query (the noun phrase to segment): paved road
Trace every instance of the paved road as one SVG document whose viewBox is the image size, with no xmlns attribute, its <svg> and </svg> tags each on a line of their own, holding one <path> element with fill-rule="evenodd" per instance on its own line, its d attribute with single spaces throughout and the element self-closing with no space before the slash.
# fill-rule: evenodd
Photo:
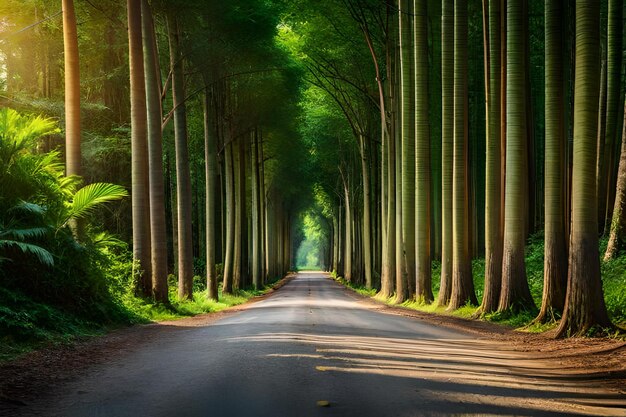
<svg viewBox="0 0 626 417">
<path fill-rule="evenodd" d="M 205 327 L 193 327 L 164 336 L 155 343 L 147 343 L 137 351 L 97 366 L 81 379 L 55 389 L 55 403 L 42 414 L 65 416 L 230 416 L 270 417 L 340 416 L 501 415 L 538 415 L 561 416 L 576 414 L 603 415 L 626 415 L 625 398 L 593 387 L 593 381 L 562 379 L 561 370 L 549 362 L 531 360 L 515 352 L 492 348 L 493 344 L 463 333 L 435 326 L 415 319 L 381 313 L 320 273 L 303 273 L 269 298 Z M 329 401 L 330 407 L 320 407 L 317 401 Z"/>
</svg>

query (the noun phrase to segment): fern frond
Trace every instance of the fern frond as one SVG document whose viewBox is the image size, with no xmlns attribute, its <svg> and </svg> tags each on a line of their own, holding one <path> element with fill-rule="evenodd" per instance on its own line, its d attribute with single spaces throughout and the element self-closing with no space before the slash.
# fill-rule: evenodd
<svg viewBox="0 0 626 417">
<path fill-rule="evenodd" d="M 52 267 L 54 266 L 54 261 L 53 257 L 51 253 L 45 249 L 39 246 L 32 244 L 10 240 L 0 240 L 0 248 L 16 248 L 20 250 L 26 254 L 30 254 L 36 256 L 41 263 L 47 266 Z"/>
</svg>

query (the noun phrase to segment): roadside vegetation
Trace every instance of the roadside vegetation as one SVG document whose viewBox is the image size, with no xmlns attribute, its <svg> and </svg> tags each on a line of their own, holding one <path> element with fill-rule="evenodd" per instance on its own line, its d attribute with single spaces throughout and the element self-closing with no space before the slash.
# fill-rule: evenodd
<svg viewBox="0 0 626 417">
<path fill-rule="evenodd" d="M 395 297 L 383 297 L 374 289 L 368 289 L 364 286 L 350 283 L 334 272 L 330 274 L 339 282 L 364 296 L 373 298 L 389 305 L 399 305 L 407 308 L 429 313 L 450 315 L 467 319 L 473 319 L 489 321 L 504 325 L 520 331 L 535 332 L 543 332 L 556 328 L 558 323 L 554 321 L 543 323 L 534 323 L 539 310 L 533 309 L 516 311 L 512 309 L 508 311 L 480 315 L 478 306 L 468 304 L 458 309 L 450 311 L 445 305 L 439 305 L 435 302 L 431 303 L 420 303 L 413 300 L 404 302 L 400 304 L 395 304 Z M 616 326 L 626 329 L 626 293 L 624 289 L 626 285 L 626 252 L 620 252 L 616 258 L 601 263 L 604 294 L 606 306 L 611 319 Z M 526 246 L 526 256 L 525 261 L 529 285 L 533 299 L 536 305 L 541 305 L 543 287 L 544 247 L 544 240 L 541 234 L 531 236 Z M 472 261 L 472 275 L 477 297 L 481 298 L 484 291 L 484 282 L 485 266 L 484 259 L 479 258 Z M 433 289 L 435 301 L 439 293 L 439 280 L 441 272 L 441 264 L 435 261 L 432 265 Z M 600 250 L 602 254 L 606 250 L 607 240 L 603 238 L 600 242 Z"/>
</svg>

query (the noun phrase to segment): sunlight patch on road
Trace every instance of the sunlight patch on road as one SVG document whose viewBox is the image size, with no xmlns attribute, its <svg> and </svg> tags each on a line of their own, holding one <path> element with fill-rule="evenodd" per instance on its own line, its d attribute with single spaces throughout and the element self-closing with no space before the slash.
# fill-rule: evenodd
<svg viewBox="0 0 626 417">
<path fill-rule="evenodd" d="M 279 360 L 295 359 L 311 361 L 311 366 L 319 372 L 357 373 L 402 378 L 411 378 L 431 381 L 434 388 L 427 393 L 433 398 L 477 405 L 487 403 L 504 407 L 518 407 L 538 411 L 556 411 L 588 415 L 626 416 L 626 396 L 597 384 L 604 374 L 601 363 L 596 369 L 565 368 L 559 359 L 559 353 L 525 352 L 516 351 L 504 342 L 477 340 L 402 339 L 344 335 L 321 335 L 294 333 L 264 333 L 227 339 L 232 342 L 248 342 L 285 343 L 311 346 L 316 353 L 283 353 L 279 351 L 265 356 Z M 484 395 L 485 387 L 490 394 Z"/>
</svg>

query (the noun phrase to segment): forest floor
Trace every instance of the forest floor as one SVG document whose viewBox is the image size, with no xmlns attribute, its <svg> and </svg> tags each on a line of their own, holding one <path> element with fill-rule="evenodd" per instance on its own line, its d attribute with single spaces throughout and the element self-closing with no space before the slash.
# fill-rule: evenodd
<svg viewBox="0 0 626 417">
<path fill-rule="evenodd" d="M 5 411 L 26 415 L 30 405 L 40 402 L 39 397 L 52 389 L 89 376 L 98 365 L 112 367 L 111 362 L 128 361 L 143 351 L 160 348 L 154 346 L 186 339 L 197 329 L 201 332 L 216 331 L 230 327 L 247 335 L 254 334 L 248 327 L 263 331 L 264 322 L 257 326 L 254 321 L 267 310 L 267 302 L 276 304 L 272 325 L 280 325 L 280 331 L 295 332 L 300 320 L 313 332 L 331 324 L 336 332 L 334 321 L 339 314 L 348 314 L 347 320 L 360 320 L 349 332 L 373 332 L 372 326 L 383 329 L 372 339 L 368 337 L 368 345 L 406 340 L 391 335 L 392 323 L 399 323 L 403 335 L 415 333 L 411 326 L 425 326 L 426 330 L 417 327 L 415 346 L 394 347 L 394 353 L 402 357 L 402 348 L 418 351 L 427 347 L 428 343 L 436 343 L 440 350 L 452 349 L 452 353 L 439 361 L 441 369 L 435 369 L 435 377 L 424 377 L 426 382 L 434 378 L 442 384 L 436 372 L 468 374 L 467 378 L 483 380 L 500 390 L 511 389 L 532 392 L 536 390 L 555 390 L 557 386 L 574 399 L 564 409 L 555 408 L 535 397 L 529 404 L 544 412 L 558 409 L 560 413 L 589 410 L 601 406 L 600 416 L 612 409 L 611 415 L 626 415 L 626 343 L 615 339 L 599 338 L 577 338 L 556 340 L 545 334 L 518 332 L 498 324 L 433 314 L 387 305 L 356 293 L 346 287 L 315 281 L 306 276 L 282 291 L 272 291 L 245 304 L 216 313 L 116 330 L 106 335 L 73 344 L 49 348 L 29 353 L 15 360 L 0 365 L 0 416 Z M 484 369 L 466 371 L 463 367 L 482 356 Z M 279 305 L 287 301 L 292 302 L 300 297 L 306 301 L 301 312 L 291 305 Z M 276 290 L 293 280 L 297 275 L 290 275 L 277 284 Z M 211 347 L 212 355 L 225 355 L 222 348 Z M 79 390 L 73 394 L 83 398 L 94 394 Z M 455 337 L 468 334 L 461 350 L 461 342 Z M 481 401 L 489 401 L 490 396 L 480 391 Z M 468 353 L 467 343 L 471 345 L 477 351 Z M 334 337 L 323 331 L 322 339 Z M 304 338 L 305 330 L 298 329 L 300 337 Z M 607 389 L 614 393 L 610 395 L 601 394 Z M 234 320 L 234 326 L 223 325 Z M 505 401 L 500 396 L 492 401 Z M 338 359 L 326 356 L 325 361 Z M 559 405 L 565 399 L 557 397 Z M 329 304 L 337 299 L 337 306 Z M 319 310 L 311 307 L 319 303 Z M 379 372 L 388 372 L 378 366 Z M 205 335 L 195 341 L 207 339 Z M 333 338 L 331 343 L 341 343 Z M 577 397 L 584 392 L 587 397 Z M 458 357 L 458 363 L 450 359 Z M 382 323 L 376 324 L 374 317 Z M 419 336 L 421 330 L 426 336 Z M 381 351 L 389 349 L 386 345 Z"/>
</svg>

